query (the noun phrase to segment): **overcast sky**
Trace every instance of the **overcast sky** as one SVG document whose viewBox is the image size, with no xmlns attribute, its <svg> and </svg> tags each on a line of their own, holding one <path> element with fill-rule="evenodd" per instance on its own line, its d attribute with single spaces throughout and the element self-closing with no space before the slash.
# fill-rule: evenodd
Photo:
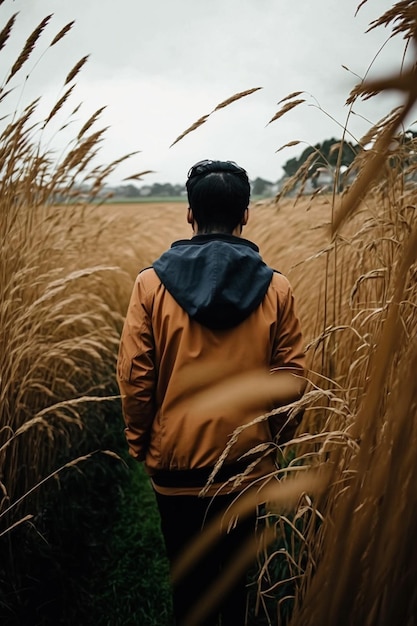
<svg viewBox="0 0 417 626">
<path fill-rule="evenodd" d="M 251 179 L 261 176 L 275 182 L 283 175 L 282 164 L 293 156 L 298 156 L 305 147 L 331 137 L 340 138 L 346 121 L 354 142 L 398 102 L 395 95 L 381 97 L 369 103 L 358 103 L 349 117 L 345 101 L 352 87 L 364 76 L 378 51 L 383 48 L 372 70 L 379 75 L 399 68 L 405 43 L 398 37 L 387 42 L 392 31 L 380 28 L 365 34 L 370 23 L 395 3 L 384 0 L 368 0 L 355 17 L 358 0 L 132 0 L 5 0 L 0 9 L 2 25 L 15 12 L 20 12 L 7 48 L 1 52 L 4 69 L 42 18 L 49 14 L 53 16 L 20 79 L 31 70 L 23 89 L 16 91 L 20 103 L 26 98 L 43 94 L 46 107 L 62 95 L 62 84 L 69 71 L 82 56 L 89 54 L 89 59 L 79 75 L 68 113 L 79 103 L 84 103 L 77 115 L 83 122 L 99 107 L 107 105 L 98 127 L 109 126 L 99 159 L 104 163 L 130 152 L 141 151 L 118 170 L 109 182 L 117 183 L 124 177 L 143 170 L 155 170 L 144 182 L 184 182 L 188 167 L 202 158 L 233 159 L 246 168 Z M 210 113 L 217 104 L 239 92 L 257 87 L 262 89 L 214 113 L 205 124 L 170 148 L 173 141 L 201 116 Z M 279 101 L 295 91 L 303 91 L 307 101 L 268 126 L 269 121 L 280 108 Z M 70 20 L 76 20 L 73 29 L 54 47 L 48 48 L 50 41 Z M 293 139 L 303 142 L 300 146 L 277 151 Z M 9 112 L 3 102 L 2 115 Z"/>
</svg>

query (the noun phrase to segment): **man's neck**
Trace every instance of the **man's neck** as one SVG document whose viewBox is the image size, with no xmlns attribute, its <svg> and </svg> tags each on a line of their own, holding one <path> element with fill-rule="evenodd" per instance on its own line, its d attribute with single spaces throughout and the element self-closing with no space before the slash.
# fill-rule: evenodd
<svg viewBox="0 0 417 626">
<path fill-rule="evenodd" d="M 200 231 L 196 229 L 193 230 L 193 236 L 200 235 L 212 235 L 219 234 L 232 236 L 241 237 L 242 235 L 242 227 L 243 226 L 239 225 L 231 232 L 224 231 L 218 230 L 214 230 Z"/>
</svg>

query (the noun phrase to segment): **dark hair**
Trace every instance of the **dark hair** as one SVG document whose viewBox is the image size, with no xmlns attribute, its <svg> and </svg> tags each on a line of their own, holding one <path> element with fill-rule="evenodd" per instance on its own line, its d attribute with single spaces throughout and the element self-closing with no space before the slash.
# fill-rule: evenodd
<svg viewBox="0 0 417 626">
<path fill-rule="evenodd" d="M 203 233 L 216 231 L 230 233 L 239 225 L 249 204 L 250 194 L 250 186 L 247 174 L 245 170 L 232 161 L 219 161 L 205 160 L 197 163 L 189 170 L 186 185 L 189 204 L 198 225 L 198 232 Z"/>
</svg>

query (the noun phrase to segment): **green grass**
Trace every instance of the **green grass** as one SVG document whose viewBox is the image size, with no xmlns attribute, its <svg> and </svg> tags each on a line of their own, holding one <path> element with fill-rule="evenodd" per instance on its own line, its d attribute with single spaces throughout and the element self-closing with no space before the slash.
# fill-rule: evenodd
<svg viewBox="0 0 417 626">
<path fill-rule="evenodd" d="M 133 461 L 128 461 L 129 467 L 128 481 L 119 501 L 119 516 L 112 530 L 107 549 L 107 555 L 103 560 L 103 571 L 97 571 L 97 579 L 95 583 L 94 603 L 90 617 L 96 626 L 171 626 L 171 595 L 169 583 L 168 564 L 165 555 L 162 537 L 159 524 L 159 517 L 153 492 L 149 479 L 141 465 Z"/>
</svg>

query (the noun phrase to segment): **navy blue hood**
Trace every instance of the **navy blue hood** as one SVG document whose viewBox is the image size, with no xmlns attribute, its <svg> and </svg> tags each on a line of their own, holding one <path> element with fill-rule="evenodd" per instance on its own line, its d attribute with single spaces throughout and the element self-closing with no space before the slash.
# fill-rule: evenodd
<svg viewBox="0 0 417 626">
<path fill-rule="evenodd" d="M 264 263 L 255 244 L 245 239 L 225 234 L 195 235 L 191 240 L 180 240 L 173 243 L 170 249 L 154 262 L 153 267 L 162 283 L 180 306 L 194 319 L 203 325 L 213 329 L 226 329 L 236 326 L 249 316 L 259 305 L 263 299 L 271 281 L 273 270 Z"/>
</svg>

